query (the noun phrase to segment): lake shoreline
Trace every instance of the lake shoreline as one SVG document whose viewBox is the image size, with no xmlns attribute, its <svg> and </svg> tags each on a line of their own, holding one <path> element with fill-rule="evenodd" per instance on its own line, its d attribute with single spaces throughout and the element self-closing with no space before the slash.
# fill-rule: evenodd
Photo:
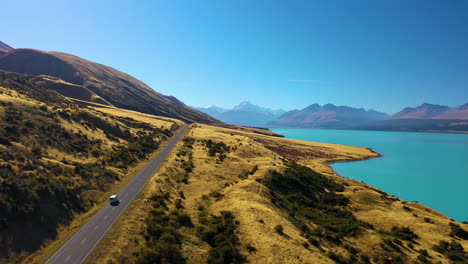
<svg viewBox="0 0 468 264">
<path fill-rule="evenodd" d="M 301 129 L 274 129 L 275 132 L 284 134 L 287 138 L 315 142 L 320 142 L 362 147 L 372 152 L 366 158 L 361 158 L 351 155 L 341 160 L 331 160 L 325 163 L 337 176 L 365 183 L 408 201 L 418 201 L 460 222 L 468 220 L 468 213 L 461 209 L 461 205 L 468 203 L 468 193 L 463 189 L 468 183 L 468 179 L 464 176 L 468 170 L 466 159 L 468 155 L 468 136 L 463 134 L 435 133 L 382 133 L 389 131 L 333 130 Z M 350 161 L 365 161 L 380 157 L 386 157 L 368 163 L 352 162 Z"/>
<path fill-rule="evenodd" d="M 348 159 L 337 160 L 331 161 L 326 162 L 327 165 L 331 165 L 337 163 L 358 162 L 356 161 L 365 161 L 378 158 L 384 157 L 384 155 L 375 151 L 371 148 L 359 146 L 353 146 L 356 147 L 364 148 L 377 155 L 373 156 L 370 156 L 362 158 Z M 338 172 L 337 172 L 330 166 L 337 175 L 339 175 Z M 342 177 L 341 174 L 340 176 Z M 326 143 L 325 141 L 324 143 Z"/>
</svg>

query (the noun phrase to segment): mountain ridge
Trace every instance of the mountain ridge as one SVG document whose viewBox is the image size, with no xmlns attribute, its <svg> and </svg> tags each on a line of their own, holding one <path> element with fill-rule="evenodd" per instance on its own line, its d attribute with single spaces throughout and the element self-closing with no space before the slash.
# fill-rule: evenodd
<svg viewBox="0 0 468 264">
<path fill-rule="evenodd" d="M 216 119 L 195 110 L 187 106 L 174 97 L 163 95 L 157 92 L 139 80 L 127 74 L 105 65 L 86 60 L 74 55 L 58 52 L 48 52 L 32 49 L 15 49 L 0 56 L 0 70 L 14 72 L 29 75 L 46 75 L 51 76 L 72 84 L 82 86 L 88 89 L 116 107 L 169 117 L 180 119 L 186 122 L 219 123 Z"/>
<path fill-rule="evenodd" d="M 268 122 L 274 119 L 285 112 L 287 112 L 281 109 L 271 109 L 259 106 L 251 103 L 250 101 L 246 100 L 233 107 L 232 109 L 228 109 L 215 106 L 216 105 L 211 105 L 205 108 L 199 107 L 194 107 L 194 108 L 211 116 L 221 121 L 229 124 L 245 126 L 265 126 L 267 122 Z"/>
<path fill-rule="evenodd" d="M 405 108 L 401 111 L 391 116 L 391 119 L 468 119 L 468 103 L 463 104 L 455 107 L 451 107 L 443 105 L 432 104 L 428 103 L 424 103 L 416 107 L 409 107 Z"/>
<path fill-rule="evenodd" d="M 336 106 L 332 104 L 326 104 L 322 106 L 316 103 L 314 103 L 300 110 L 296 109 L 283 114 L 276 119 L 267 123 L 267 126 L 278 127 L 307 128 L 334 128 L 347 127 L 345 126 L 360 124 L 388 118 L 388 114 L 382 112 L 378 112 L 372 109 L 370 110 L 366 110 L 362 108 L 355 108 L 347 106 Z"/>
</svg>

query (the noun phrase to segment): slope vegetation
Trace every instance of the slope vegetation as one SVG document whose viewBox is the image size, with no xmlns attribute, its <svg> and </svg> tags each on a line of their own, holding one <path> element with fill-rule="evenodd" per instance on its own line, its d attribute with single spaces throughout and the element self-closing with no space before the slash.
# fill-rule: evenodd
<svg viewBox="0 0 468 264">
<path fill-rule="evenodd" d="M 87 263 L 206 263 L 439 263 L 466 263 L 468 257 L 465 249 L 468 245 L 468 225 L 459 223 L 421 204 L 406 202 L 363 183 L 340 177 L 333 172 L 325 162 L 360 159 L 379 156 L 370 149 L 332 144 L 308 142 L 278 138 L 235 130 L 196 124 L 192 129 L 165 166 L 154 176 L 154 180 L 118 226 L 91 256 Z"/>
<path fill-rule="evenodd" d="M 85 212 L 102 201 L 104 194 L 116 183 L 126 179 L 129 171 L 159 147 L 179 126 L 179 122 L 160 119 L 151 123 L 139 121 L 130 117 L 111 115 L 91 108 L 81 107 L 58 93 L 37 86 L 25 79 L 20 79 L 14 74 L 0 73 L 0 262 L 15 262 L 40 248 L 46 240 L 55 238 L 60 227 L 66 226 L 79 214 Z"/>
</svg>

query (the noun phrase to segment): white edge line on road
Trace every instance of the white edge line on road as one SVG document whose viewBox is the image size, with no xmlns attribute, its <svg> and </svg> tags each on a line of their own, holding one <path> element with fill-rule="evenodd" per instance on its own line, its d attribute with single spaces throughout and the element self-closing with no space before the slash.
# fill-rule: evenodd
<svg viewBox="0 0 468 264">
<path fill-rule="evenodd" d="M 108 231 L 119 218 L 120 216 L 130 204 L 133 200 L 143 188 L 146 184 L 147 181 L 144 182 L 144 183 L 135 194 L 129 201 L 126 205 L 117 216 L 110 226 L 109 226 L 103 234 L 96 242 L 92 247 L 92 248 L 88 253 L 83 259 L 80 263 L 81 264 L 85 261 L 87 257 L 91 254 L 95 247 L 102 239 L 107 233 Z M 181 132 L 185 132 L 178 138 L 180 139 L 188 128 L 188 125 L 186 125 Z M 153 176 L 156 171 L 155 171 L 148 180 Z M 167 156 L 170 152 L 169 152 L 165 155 Z M 176 136 L 177 137 L 179 134 Z M 170 141 L 169 144 L 171 143 Z M 172 152 L 172 147 L 171 150 Z"/>
<path fill-rule="evenodd" d="M 104 210 L 107 206 L 108 205 L 105 205 L 84 225 L 61 247 L 43 264 L 45 264 L 49 263 L 49 261 L 53 259 L 64 247 L 68 245 L 70 241 L 82 231 L 85 226 L 98 216 L 100 212 Z M 121 191 L 125 189 L 125 187 L 134 181 L 137 177 L 139 173 L 121 190 Z M 183 133 L 184 135 L 186 130 L 187 130 L 189 125 L 187 123 L 186 126 L 183 128 L 181 132 L 185 132 Z M 80 264 L 85 260 L 92 251 L 92 249 L 86 256 Z M 137 195 L 141 188 L 139 189 L 137 193 L 132 199 L 133 200 Z M 102 238 L 102 237 L 97 241 L 99 242 Z M 119 214 L 116 219 L 121 215 Z M 183 136 L 181 134 L 180 138 Z M 93 248 L 93 250 L 95 246 L 94 244 Z M 112 223 L 111 227 L 114 224 Z M 132 200 L 130 200 L 129 205 L 131 201 Z M 120 194 L 120 193 L 121 192 L 117 193 Z M 107 234 L 107 229 L 106 232 Z"/>
<path fill-rule="evenodd" d="M 78 237 L 79 233 L 83 230 L 83 227 L 84 227 L 89 223 L 102 211 L 107 207 L 105 206 L 99 210 L 93 217 L 72 236 L 67 242 L 54 253 L 45 263 L 46 264 L 50 261 L 65 247 L 66 247 L 73 238 Z M 63 252 L 62 252 L 58 255 L 60 256 Z"/>
</svg>

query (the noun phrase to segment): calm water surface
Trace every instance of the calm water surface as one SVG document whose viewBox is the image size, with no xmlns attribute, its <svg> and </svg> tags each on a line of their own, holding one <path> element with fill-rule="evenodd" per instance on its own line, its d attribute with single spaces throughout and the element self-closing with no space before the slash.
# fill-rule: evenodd
<svg viewBox="0 0 468 264">
<path fill-rule="evenodd" d="M 343 176 L 368 183 L 391 194 L 408 201 L 417 201 L 437 210 L 458 221 L 468 221 L 468 135 L 454 134 L 400 132 L 361 131 L 331 130 L 286 129 L 272 129 L 272 131 L 282 134 L 289 138 L 311 141 L 343 144 L 357 146 L 369 147 L 385 157 L 362 161 L 338 163 L 332 165 L 333 169 Z"/>
</svg>

